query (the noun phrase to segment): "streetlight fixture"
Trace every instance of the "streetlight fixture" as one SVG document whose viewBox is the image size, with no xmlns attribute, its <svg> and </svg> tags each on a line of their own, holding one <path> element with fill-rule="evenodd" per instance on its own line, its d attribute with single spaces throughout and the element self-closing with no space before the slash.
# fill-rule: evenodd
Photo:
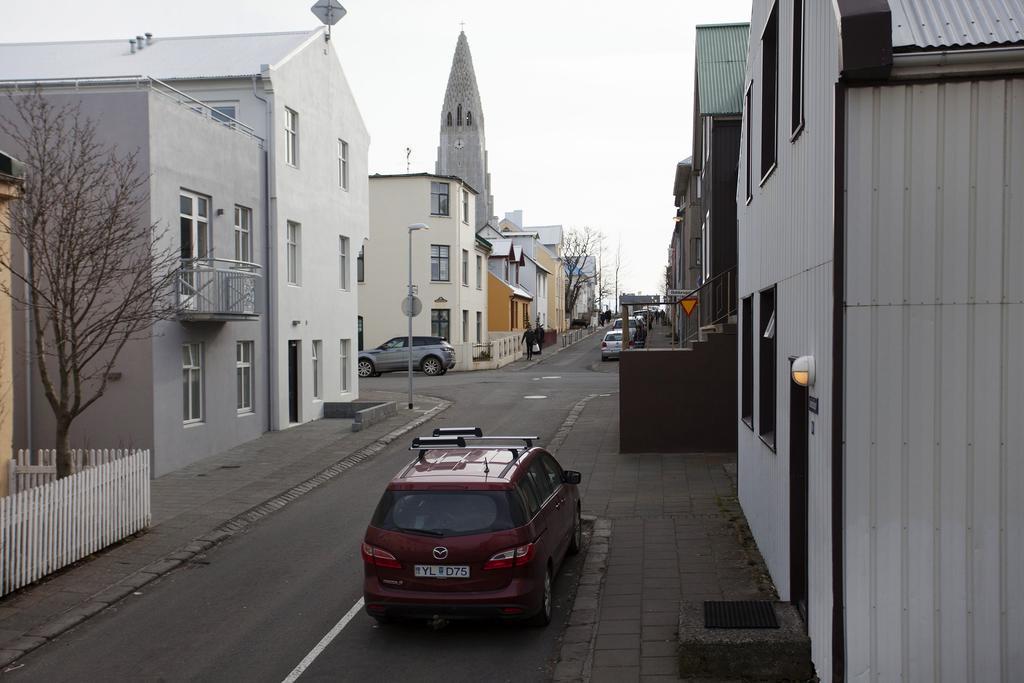
<svg viewBox="0 0 1024 683">
<path fill-rule="evenodd" d="M 408 225 L 408 290 L 406 304 L 406 311 L 408 319 L 408 338 L 407 342 L 408 348 L 408 410 L 413 410 L 413 317 L 417 313 L 414 309 L 413 278 L 412 251 L 412 236 L 414 231 L 421 230 L 429 230 L 428 225 L 421 223 Z"/>
</svg>

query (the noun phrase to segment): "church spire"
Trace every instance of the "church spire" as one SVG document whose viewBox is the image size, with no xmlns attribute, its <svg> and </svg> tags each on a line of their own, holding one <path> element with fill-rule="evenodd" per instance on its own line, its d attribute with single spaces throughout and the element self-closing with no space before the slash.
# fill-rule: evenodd
<svg viewBox="0 0 1024 683">
<path fill-rule="evenodd" d="M 475 228 L 480 229 L 493 214 L 493 199 L 491 193 L 484 133 L 484 121 L 481 100 L 466 32 L 461 31 L 458 38 L 449 76 L 440 118 L 440 140 L 436 174 L 456 176 L 468 183 L 477 192 Z"/>
</svg>

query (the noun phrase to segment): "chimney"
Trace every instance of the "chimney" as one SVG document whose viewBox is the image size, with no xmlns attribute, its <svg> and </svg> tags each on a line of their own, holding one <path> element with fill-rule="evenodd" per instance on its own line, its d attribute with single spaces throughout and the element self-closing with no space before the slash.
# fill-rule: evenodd
<svg viewBox="0 0 1024 683">
<path fill-rule="evenodd" d="M 143 36 L 139 35 L 137 35 L 135 41 L 136 39 L 137 46 L 140 51 L 143 49 L 145 45 Z"/>
<path fill-rule="evenodd" d="M 131 54 L 135 54 L 136 50 L 136 43 L 135 39 L 129 39 L 130 47 L 130 52 Z"/>
<path fill-rule="evenodd" d="M 147 47 L 151 45 L 152 43 L 153 34 L 150 32 L 146 32 L 145 35 L 146 41 L 146 45 Z"/>
</svg>

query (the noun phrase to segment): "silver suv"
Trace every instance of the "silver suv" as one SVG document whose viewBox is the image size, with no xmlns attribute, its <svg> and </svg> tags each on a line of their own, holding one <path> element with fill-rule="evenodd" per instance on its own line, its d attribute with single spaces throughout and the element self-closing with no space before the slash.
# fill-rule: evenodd
<svg viewBox="0 0 1024 683">
<path fill-rule="evenodd" d="M 384 372 L 407 370 L 408 365 L 408 337 L 394 337 L 376 348 L 359 352 L 357 368 L 359 377 L 379 376 Z M 456 362 L 454 348 L 441 337 L 413 336 L 413 367 L 428 375 L 442 375 L 455 366 Z"/>
</svg>

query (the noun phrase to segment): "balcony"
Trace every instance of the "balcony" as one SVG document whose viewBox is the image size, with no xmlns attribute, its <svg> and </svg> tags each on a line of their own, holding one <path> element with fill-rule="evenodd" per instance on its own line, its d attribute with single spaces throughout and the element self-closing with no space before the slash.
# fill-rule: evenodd
<svg viewBox="0 0 1024 683">
<path fill-rule="evenodd" d="M 258 304 L 258 282 L 261 277 L 259 264 L 221 259 L 183 259 L 178 273 L 176 290 L 178 319 L 184 322 L 258 320 L 261 314 Z"/>
</svg>

